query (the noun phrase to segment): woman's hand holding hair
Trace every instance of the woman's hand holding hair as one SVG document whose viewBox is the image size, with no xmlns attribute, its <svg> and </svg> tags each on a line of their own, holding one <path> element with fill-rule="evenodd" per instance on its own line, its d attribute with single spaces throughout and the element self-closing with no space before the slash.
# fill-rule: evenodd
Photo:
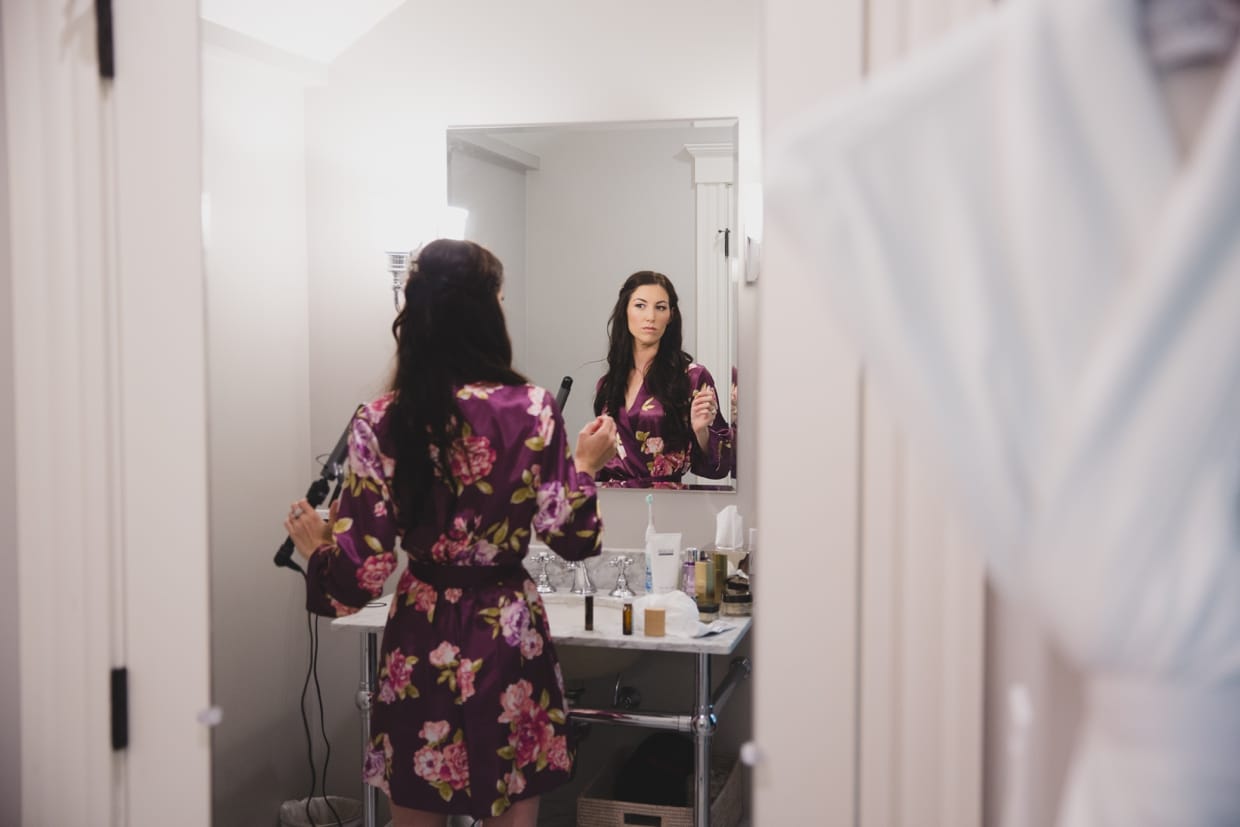
<svg viewBox="0 0 1240 827">
<path fill-rule="evenodd" d="M 690 413 L 690 424 L 699 445 L 704 452 L 707 448 L 709 439 L 709 427 L 714 420 L 718 406 L 717 398 L 713 390 L 708 387 L 702 387 L 694 392 Z"/>
<path fill-rule="evenodd" d="M 574 459 L 576 468 L 593 476 L 615 455 L 617 448 L 617 431 L 615 421 L 608 415 L 600 415 L 586 425 L 579 433 Z"/>
<path fill-rule="evenodd" d="M 284 522 L 284 526 L 288 535 L 293 541 L 298 552 L 308 560 L 320 547 L 333 542 L 332 526 L 335 522 L 339 504 L 338 500 L 332 502 L 329 511 L 329 520 L 324 522 L 307 500 L 303 499 L 290 505 L 289 514 Z"/>
</svg>

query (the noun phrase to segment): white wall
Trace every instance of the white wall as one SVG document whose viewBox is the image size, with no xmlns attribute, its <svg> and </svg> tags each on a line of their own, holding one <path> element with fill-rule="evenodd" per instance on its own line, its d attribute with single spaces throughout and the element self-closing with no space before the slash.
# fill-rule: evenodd
<svg viewBox="0 0 1240 827">
<path fill-rule="evenodd" d="M 15 446 L 13 348 L 11 335 L 0 336 L 0 469 L 6 469 L 0 476 L 0 663 L 12 665 L 20 662 L 16 513 Z M 20 824 L 21 799 L 20 676 L 18 670 L 10 667 L 0 671 L 0 824 Z M 8 177 L 7 107 L 3 105 L 4 91 L 4 60 L 0 53 L 0 330 L 13 331 L 9 231 L 10 211 Z"/>
<path fill-rule="evenodd" d="M 213 773 L 214 824 L 273 824 L 282 801 L 304 796 L 309 789 L 306 749 L 298 704 L 307 665 L 308 643 L 302 578 L 271 563 L 284 534 L 280 524 L 291 500 L 300 496 L 319 472 L 313 456 L 332 447 L 312 446 L 309 437 L 309 344 L 305 202 L 304 74 L 277 53 L 233 48 L 239 43 L 208 27 L 203 53 L 204 185 L 209 205 L 206 244 L 209 385 L 213 697 L 224 710 L 223 723 L 214 730 Z M 323 622 L 320 679 L 331 714 L 328 730 L 333 749 L 330 788 L 336 794 L 357 795 L 360 750 L 350 714 L 356 679 L 354 641 L 332 635 Z"/>
</svg>

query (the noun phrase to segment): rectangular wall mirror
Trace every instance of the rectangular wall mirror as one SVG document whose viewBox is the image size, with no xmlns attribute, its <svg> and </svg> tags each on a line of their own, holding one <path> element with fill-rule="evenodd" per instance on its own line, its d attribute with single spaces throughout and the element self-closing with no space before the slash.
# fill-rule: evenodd
<svg viewBox="0 0 1240 827">
<path fill-rule="evenodd" d="M 734 445 L 737 347 L 736 283 L 741 261 L 736 225 L 737 119 L 711 119 L 451 128 L 447 134 L 447 204 L 465 210 L 465 237 L 491 249 L 505 265 L 505 305 L 517 366 L 534 382 L 554 390 L 566 376 L 573 382 L 564 413 L 568 431 L 575 434 L 592 416 L 595 391 L 607 368 L 608 320 L 623 282 L 633 272 L 652 269 L 667 276 L 675 288 L 682 319 L 682 348 L 707 370 L 716 384 L 722 425 L 731 430 Z M 651 451 L 637 462 L 653 470 L 654 480 L 628 480 L 625 486 L 725 491 L 735 489 L 735 463 L 711 469 L 712 477 L 689 473 L 679 482 L 658 481 L 658 457 Z"/>
</svg>

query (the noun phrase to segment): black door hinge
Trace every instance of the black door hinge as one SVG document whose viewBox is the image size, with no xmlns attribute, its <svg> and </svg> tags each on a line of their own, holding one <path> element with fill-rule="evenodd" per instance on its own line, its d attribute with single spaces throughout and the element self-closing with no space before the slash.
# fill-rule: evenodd
<svg viewBox="0 0 1240 827">
<path fill-rule="evenodd" d="M 100 76 L 105 79 L 113 79 L 115 74 L 112 14 L 111 0 L 96 0 L 95 7 L 96 16 L 97 46 Z"/>
<path fill-rule="evenodd" d="M 113 752 L 127 749 L 129 735 L 128 708 L 127 667 L 120 667 L 111 669 L 111 739 Z"/>
</svg>

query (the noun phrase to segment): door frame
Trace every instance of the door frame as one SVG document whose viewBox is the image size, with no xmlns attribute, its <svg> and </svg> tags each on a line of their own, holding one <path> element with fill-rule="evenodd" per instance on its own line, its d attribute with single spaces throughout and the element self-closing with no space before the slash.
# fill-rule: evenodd
<svg viewBox="0 0 1240 827">
<path fill-rule="evenodd" d="M 81 0 L 62 5 L 28 0 L 4 3 L 4 100 L 8 150 L 15 466 L 19 601 L 22 824 L 88 823 L 159 824 L 171 816 L 201 826 L 210 821 L 209 733 L 196 719 L 209 703 L 204 293 L 200 217 L 201 179 L 198 18 L 196 2 L 140 0 L 113 9 L 115 80 L 100 78 L 94 3 Z M 113 750 L 111 671 L 121 666 L 128 671 L 128 747 Z"/>
</svg>

